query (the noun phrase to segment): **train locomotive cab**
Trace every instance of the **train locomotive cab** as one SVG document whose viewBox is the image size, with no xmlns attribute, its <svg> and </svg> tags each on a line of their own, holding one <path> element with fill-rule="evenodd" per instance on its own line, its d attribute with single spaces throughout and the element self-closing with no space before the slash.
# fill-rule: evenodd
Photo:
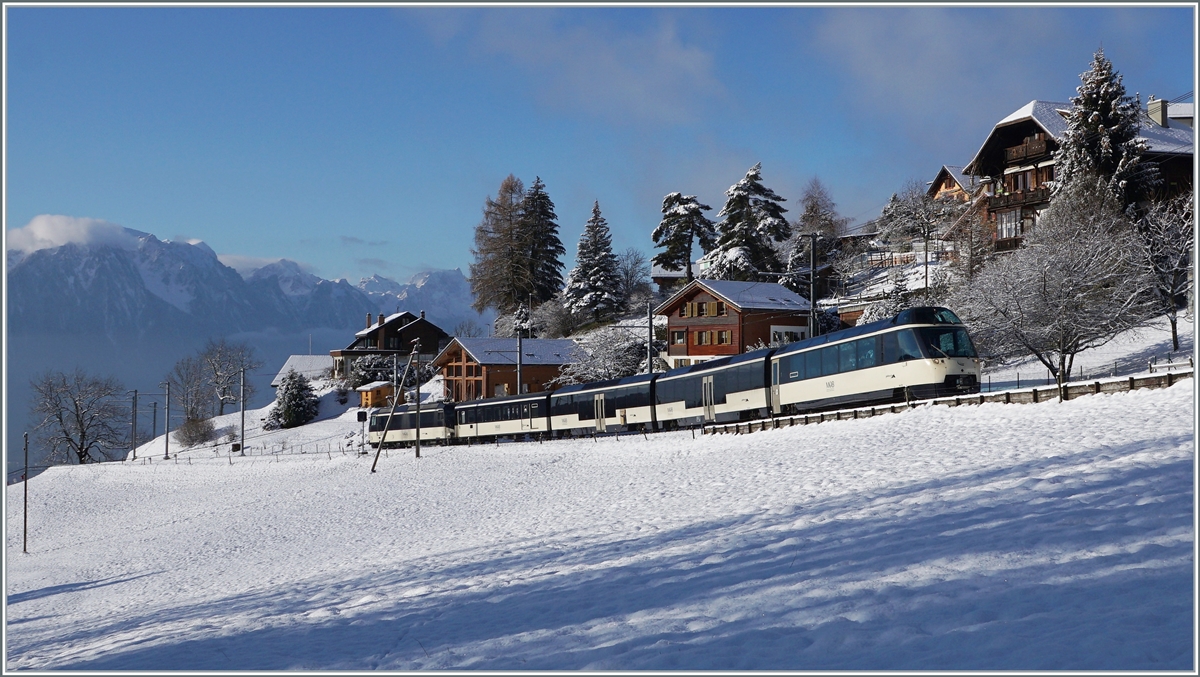
<svg viewBox="0 0 1200 677">
<path fill-rule="evenodd" d="M 410 446 L 415 443 L 418 423 L 416 405 L 410 404 L 397 407 L 393 413 L 390 408 L 376 410 L 369 416 L 368 433 L 368 442 L 375 449 L 382 443 L 391 448 L 399 446 Z M 452 443 L 455 436 L 453 427 L 454 415 L 454 405 L 449 403 L 421 404 L 420 411 L 420 438 L 422 442 Z"/>
<path fill-rule="evenodd" d="M 961 320 L 948 309 L 936 307 L 919 307 L 905 310 L 893 317 L 789 345 L 776 352 L 771 359 L 772 413 L 785 414 L 891 402 L 978 393 L 980 386 L 981 361 Z"/>
</svg>

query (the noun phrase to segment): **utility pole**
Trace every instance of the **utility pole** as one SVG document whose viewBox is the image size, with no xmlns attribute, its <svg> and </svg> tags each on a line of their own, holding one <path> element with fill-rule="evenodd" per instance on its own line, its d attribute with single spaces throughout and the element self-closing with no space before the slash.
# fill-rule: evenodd
<svg viewBox="0 0 1200 677">
<path fill-rule="evenodd" d="M 244 377 L 245 367 L 241 366 L 240 389 L 239 397 L 240 401 L 241 423 L 241 429 L 239 438 L 240 446 L 240 455 L 245 456 L 245 412 L 244 385 L 245 387 Z"/>
<path fill-rule="evenodd" d="M 416 411 L 415 434 L 415 458 L 420 459 L 421 433 L 421 404 L 420 381 L 420 339 L 413 339 L 413 351 L 416 363 L 415 376 L 415 391 Z"/>
<path fill-rule="evenodd" d="M 648 326 L 647 349 L 647 374 L 653 374 L 653 345 L 654 333 L 652 315 L 652 305 L 650 301 L 647 301 L 647 316 Z"/>
<path fill-rule="evenodd" d="M 27 553 L 28 514 L 28 484 L 29 480 L 28 467 L 28 432 L 24 433 L 24 473 L 23 477 L 24 487 L 24 502 L 23 517 L 24 521 L 23 534 L 23 553 Z"/>
<path fill-rule="evenodd" d="M 138 397 L 138 392 L 135 388 L 132 392 L 131 425 L 131 444 L 132 460 L 136 460 L 137 438 L 137 419 Z"/>
<path fill-rule="evenodd" d="M 169 391 L 170 381 L 164 382 L 165 390 L 165 406 L 164 435 L 164 460 L 169 460 L 169 439 L 170 427 L 169 423 L 170 409 L 170 398 Z"/>
<path fill-rule="evenodd" d="M 816 278 L 815 261 L 816 261 L 815 250 L 817 240 L 820 236 L 818 232 L 814 232 L 803 236 L 810 238 L 810 250 L 809 299 L 810 304 L 809 321 L 809 338 L 814 337 L 820 325 L 815 321 L 816 304 L 815 293 L 815 282 Z"/>
</svg>

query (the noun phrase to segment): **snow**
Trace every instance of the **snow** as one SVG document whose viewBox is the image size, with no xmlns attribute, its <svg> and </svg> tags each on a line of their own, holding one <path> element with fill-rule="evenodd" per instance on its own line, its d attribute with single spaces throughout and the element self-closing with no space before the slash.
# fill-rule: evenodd
<svg viewBox="0 0 1200 677">
<path fill-rule="evenodd" d="M 137 462 L 52 468 L 29 483 L 29 555 L 21 554 L 22 492 L 9 490 L 6 501 L 6 670 L 355 670 L 482 669 L 729 670 L 1189 670 L 1194 668 L 1194 379 L 1168 389 L 1099 395 L 1043 404 L 921 408 L 900 414 L 733 436 L 694 436 L 689 432 L 559 442 L 443 447 L 387 451 L 370 474 L 373 454 L 356 454 L 360 426 L 351 407 L 332 407 L 326 392 L 319 421 L 293 430 L 264 432 L 256 427 L 265 409 L 247 416 L 249 456 L 229 456 L 228 447 L 187 451 L 164 463 L 161 438 L 142 448 Z M 1156 349 L 1159 330 L 1109 345 L 1130 354 Z"/>
</svg>

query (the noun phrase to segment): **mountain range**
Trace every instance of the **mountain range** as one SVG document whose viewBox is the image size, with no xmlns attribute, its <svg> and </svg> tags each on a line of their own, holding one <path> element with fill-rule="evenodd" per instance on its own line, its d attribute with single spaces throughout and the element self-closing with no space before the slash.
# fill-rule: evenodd
<svg viewBox="0 0 1200 677">
<path fill-rule="evenodd" d="M 301 332 L 319 328 L 356 330 L 362 327 L 366 313 L 426 310 L 429 319 L 451 333 L 457 324 L 470 320 L 482 325 L 489 320 L 472 310 L 470 285 L 459 269 L 422 272 L 405 284 L 377 275 L 362 279 L 356 287 L 343 279 L 331 282 L 305 271 L 294 261 L 281 260 L 242 275 L 222 262 L 205 243 L 163 241 L 151 234 L 125 229 L 128 236 L 119 244 L 69 244 L 30 252 L 8 251 L 8 318 L 10 334 L 84 332 L 116 343 L 184 335 L 220 336 L 255 331 Z"/>
</svg>

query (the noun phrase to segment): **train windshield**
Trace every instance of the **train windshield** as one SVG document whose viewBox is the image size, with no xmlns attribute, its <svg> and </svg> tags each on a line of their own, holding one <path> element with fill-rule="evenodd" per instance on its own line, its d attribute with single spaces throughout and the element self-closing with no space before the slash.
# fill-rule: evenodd
<svg viewBox="0 0 1200 677">
<path fill-rule="evenodd" d="M 923 327 L 918 329 L 922 344 L 928 357 L 934 358 L 945 357 L 976 357 L 976 352 L 965 329 L 950 327 Z"/>
</svg>

